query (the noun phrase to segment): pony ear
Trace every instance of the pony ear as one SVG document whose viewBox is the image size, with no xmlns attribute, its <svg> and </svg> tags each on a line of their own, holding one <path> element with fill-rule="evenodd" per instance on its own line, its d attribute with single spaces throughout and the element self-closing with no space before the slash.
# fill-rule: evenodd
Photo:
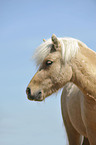
<svg viewBox="0 0 96 145">
<path fill-rule="evenodd" d="M 43 38 L 43 42 L 46 42 L 45 38 L 44 40 Z"/>
<path fill-rule="evenodd" d="M 53 43 L 54 47 L 56 50 L 60 48 L 60 43 L 58 39 L 54 33 L 51 38 Z"/>
</svg>

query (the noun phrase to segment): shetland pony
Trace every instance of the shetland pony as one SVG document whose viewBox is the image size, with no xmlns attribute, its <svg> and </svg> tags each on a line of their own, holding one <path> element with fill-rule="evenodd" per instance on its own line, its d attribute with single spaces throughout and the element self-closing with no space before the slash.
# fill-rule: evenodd
<svg viewBox="0 0 96 145">
<path fill-rule="evenodd" d="M 67 134 L 68 135 L 69 145 L 96 145 L 96 53 L 90 49 L 82 42 L 78 40 L 71 38 L 57 38 L 53 33 L 52 37 L 39 46 L 36 50 L 34 57 L 39 68 L 37 72 L 32 79 L 29 84 L 26 90 L 27 96 L 29 100 L 41 101 L 45 99 L 47 97 L 59 90 L 60 88 L 64 87 L 61 98 L 61 104 L 62 114 Z M 84 140 L 83 142 L 83 138 L 84 136 Z"/>
</svg>

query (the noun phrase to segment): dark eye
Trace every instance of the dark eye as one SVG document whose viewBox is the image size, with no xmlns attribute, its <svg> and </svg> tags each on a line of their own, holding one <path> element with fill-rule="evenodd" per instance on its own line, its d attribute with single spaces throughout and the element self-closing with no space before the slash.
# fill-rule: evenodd
<svg viewBox="0 0 96 145">
<path fill-rule="evenodd" d="M 53 62 L 49 60 L 46 61 L 46 66 L 48 66 L 52 64 Z"/>
</svg>

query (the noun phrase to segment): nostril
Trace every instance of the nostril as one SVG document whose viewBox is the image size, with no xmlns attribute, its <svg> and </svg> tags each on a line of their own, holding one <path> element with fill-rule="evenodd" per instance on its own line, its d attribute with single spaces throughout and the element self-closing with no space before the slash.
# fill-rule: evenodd
<svg viewBox="0 0 96 145">
<path fill-rule="evenodd" d="M 40 99 L 42 96 L 42 92 L 40 91 L 38 91 L 36 95 L 37 97 L 35 98 Z"/>
<path fill-rule="evenodd" d="M 29 95 L 31 94 L 31 91 L 29 87 L 26 89 L 26 94 Z"/>
<path fill-rule="evenodd" d="M 41 95 L 42 93 L 43 92 L 39 91 L 38 95 Z"/>
</svg>

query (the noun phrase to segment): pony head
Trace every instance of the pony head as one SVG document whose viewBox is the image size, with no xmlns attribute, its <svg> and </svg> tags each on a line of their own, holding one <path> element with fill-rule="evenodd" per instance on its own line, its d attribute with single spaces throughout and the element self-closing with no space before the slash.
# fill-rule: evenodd
<svg viewBox="0 0 96 145">
<path fill-rule="evenodd" d="M 78 50 L 78 45 L 77 40 L 76 40 L 72 38 L 57 38 L 53 33 L 52 37 L 39 46 L 36 50 L 34 57 L 36 61 L 37 65 L 39 65 L 39 69 L 30 82 L 26 90 L 27 96 L 29 100 L 41 101 L 45 99 L 48 96 L 54 93 L 64 86 L 65 84 L 71 80 L 72 76 L 72 69 L 70 65 L 70 61 L 76 54 Z"/>
</svg>

